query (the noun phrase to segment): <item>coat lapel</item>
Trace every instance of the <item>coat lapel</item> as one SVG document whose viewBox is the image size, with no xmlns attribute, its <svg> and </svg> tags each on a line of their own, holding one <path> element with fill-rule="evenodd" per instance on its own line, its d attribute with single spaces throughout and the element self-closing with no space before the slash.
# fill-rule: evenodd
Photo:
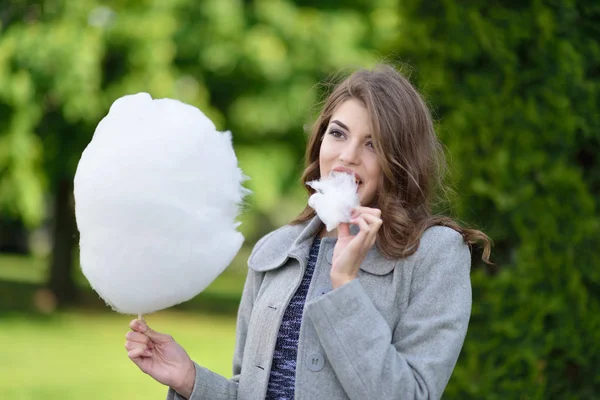
<svg viewBox="0 0 600 400">
<path fill-rule="evenodd" d="M 248 261 L 248 266 L 255 271 L 262 272 L 273 270 L 280 267 L 285 264 L 290 257 L 296 259 L 302 263 L 306 262 L 314 236 L 317 235 L 322 226 L 321 220 L 315 215 L 311 220 L 301 224 L 295 225 L 287 225 L 269 234 L 259 241 L 256 246 Z M 375 275 L 385 275 L 391 272 L 394 268 L 398 260 L 389 259 L 383 256 L 374 245 L 367 254 L 360 267 L 362 270 Z M 357 226 L 351 225 L 351 234 L 356 235 L 359 230 Z"/>
<path fill-rule="evenodd" d="M 386 275 L 391 272 L 395 267 L 398 261 L 399 260 L 386 258 L 383 254 L 382 255 L 375 244 L 368 252 L 363 261 L 361 265 L 360 269 L 374 275 Z M 359 232 L 359 227 L 355 225 L 351 225 L 350 229 L 351 235 L 357 235 Z"/>
<path fill-rule="evenodd" d="M 308 258 L 309 253 L 312 240 L 319 230 L 322 222 L 316 216 L 309 221 L 296 225 L 287 225 L 269 234 L 259 241 L 256 246 L 248 261 L 248 266 L 252 269 L 259 272 L 264 272 L 278 268 L 285 264 L 287 260 L 291 257 L 303 262 Z"/>
</svg>

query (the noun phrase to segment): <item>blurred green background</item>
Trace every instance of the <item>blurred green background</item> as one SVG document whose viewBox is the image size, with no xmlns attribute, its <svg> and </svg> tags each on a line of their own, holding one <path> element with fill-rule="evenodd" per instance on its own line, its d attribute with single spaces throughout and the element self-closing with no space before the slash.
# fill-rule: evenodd
<svg viewBox="0 0 600 400">
<path fill-rule="evenodd" d="M 153 328 L 170 333 L 202 364 L 229 377 L 235 327 L 235 316 L 250 248 L 263 234 L 289 221 L 307 203 L 300 180 L 306 128 L 313 120 L 327 85 L 316 84 L 380 62 L 396 63 L 423 92 L 434 113 L 450 162 L 454 194 L 447 211 L 457 218 L 486 232 L 494 241 L 493 268 L 481 264 L 477 250 L 472 257 L 473 313 L 465 345 L 444 397 L 451 399 L 600 399 L 600 217 L 596 206 L 600 198 L 600 1 L 517 1 L 323 0 L 199 0 L 37 1 L 1 0 L 0 5 L 0 344 L 0 399 L 126 399 L 163 398 L 166 389 L 143 374 L 128 360 L 123 346 L 130 318 L 110 311 L 90 289 L 79 269 L 72 197 L 73 176 L 79 157 L 111 103 L 122 95 L 145 91 L 156 97 L 173 97 L 201 108 L 222 130 L 231 129 L 241 168 L 252 178 L 246 185 L 254 192 L 241 218 L 246 244 L 230 268 L 202 294 L 186 304 L 146 317 Z"/>
</svg>

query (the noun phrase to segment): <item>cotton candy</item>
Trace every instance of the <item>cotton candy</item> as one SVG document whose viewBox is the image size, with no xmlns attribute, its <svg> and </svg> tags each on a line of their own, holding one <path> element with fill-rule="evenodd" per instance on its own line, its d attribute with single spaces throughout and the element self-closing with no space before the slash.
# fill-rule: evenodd
<svg viewBox="0 0 600 400">
<path fill-rule="evenodd" d="M 74 180 L 75 209 L 77 225 L 80 233 L 80 262 L 82 271 L 95 291 L 116 311 L 128 314 L 147 314 L 189 300 L 207 287 L 231 262 L 240 249 L 244 238 L 237 230 L 236 220 L 244 197 L 248 192 L 241 184 L 246 179 L 238 167 L 230 132 L 218 132 L 211 120 L 195 107 L 170 99 L 153 99 L 145 92 L 118 98 L 111 106 L 108 114 L 98 125 L 91 141 L 81 156 Z"/>
<path fill-rule="evenodd" d="M 317 191 L 309 197 L 308 203 L 316 212 L 318 216 L 326 226 L 327 231 L 334 230 L 341 222 L 350 222 L 352 209 L 359 206 L 359 197 L 357 193 L 357 184 L 354 176 L 344 173 L 334 172 L 329 176 L 320 180 L 308 182 L 306 183 Z"/>
</svg>

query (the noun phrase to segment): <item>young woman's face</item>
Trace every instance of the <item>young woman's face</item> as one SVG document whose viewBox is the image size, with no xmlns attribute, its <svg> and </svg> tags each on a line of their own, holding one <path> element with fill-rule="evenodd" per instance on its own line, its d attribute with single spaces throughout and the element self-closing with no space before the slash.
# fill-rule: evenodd
<svg viewBox="0 0 600 400">
<path fill-rule="evenodd" d="M 331 117 L 320 148 L 319 161 L 321 177 L 326 177 L 333 171 L 345 172 L 354 174 L 358 182 L 358 192 L 361 205 L 368 206 L 374 200 L 381 174 L 381 167 L 371 139 L 371 122 L 366 108 L 358 100 L 350 99 L 339 105 Z"/>
</svg>

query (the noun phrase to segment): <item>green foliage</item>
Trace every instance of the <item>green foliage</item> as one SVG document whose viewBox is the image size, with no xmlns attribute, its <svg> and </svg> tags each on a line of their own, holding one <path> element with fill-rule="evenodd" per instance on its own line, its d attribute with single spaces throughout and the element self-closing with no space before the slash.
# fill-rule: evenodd
<svg viewBox="0 0 600 400">
<path fill-rule="evenodd" d="M 441 138 L 447 147 L 457 195 L 453 202 L 456 216 L 483 229 L 496 242 L 493 257 L 499 268 L 487 268 L 475 260 L 473 269 L 474 309 L 465 347 L 445 395 L 449 398 L 571 398 L 584 399 L 597 397 L 600 390 L 600 274 L 598 202 L 600 198 L 600 111 L 600 24 L 600 6 L 593 1 L 466 2 L 449 0 L 433 3 L 420 0 L 334 1 L 292 0 L 184 0 L 142 1 L 56 0 L 45 2 L 16 1 L 4 4 L 0 17 L 0 213 L 18 215 L 32 227 L 45 218 L 43 198 L 54 192 L 58 179 L 72 179 L 78 157 L 113 100 L 124 94 L 147 90 L 155 97 L 174 97 L 202 108 L 221 129 L 231 129 L 242 169 L 251 177 L 247 184 L 254 192 L 242 217 L 242 229 L 250 244 L 265 232 L 287 221 L 305 205 L 304 189 L 298 184 L 305 144 L 303 130 L 322 91 L 315 84 L 337 71 L 347 72 L 357 66 L 368 66 L 381 59 L 401 59 L 416 68 L 411 77 L 435 109 Z"/>
<path fill-rule="evenodd" d="M 442 138 L 448 148 L 459 195 L 456 201 L 457 212 L 462 219 L 479 224 L 496 242 L 494 258 L 500 270 L 488 270 L 477 264 L 473 271 L 474 303 L 471 325 L 463 353 L 446 393 L 448 398 L 530 399 L 553 398 L 592 399 L 600 393 L 600 269 L 600 256 L 595 250 L 600 244 L 597 204 L 600 197 L 597 154 L 600 149 L 600 83 L 600 27 L 600 7 L 593 2 L 556 1 L 545 4 L 538 1 L 509 5 L 445 1 L 436 9 L 427 2 L 411 1 L 402 12 L 410 23 L 406 24 L 392 47 L 418 68 L 416 79 L 436 108 Z"/>
<path fill-rule="evenodd" d="M 308 122 L 312 107 L 320 96 L 316 83 L 338 70 L 372 63 L 377 59 L 376 47 L 378 38 L 371 34 L 371 13 L 375 13 L 385 1 L 375 1 L 361 8 L 304 7 L 293 1 L 275 0 L 260 0 L 249 3 L 238 0 L 205 0 L 182 2 L 178 12 L 180 27 L 176 36 L 177 52 L 175 62 L 185 76 L 193 76 L 203 82 L 210 94 L 211 103 L 222 111 L 225 122 L 220 127 L 232 130 L 241 167 L 251 178 L 247 185 L 255 194 L 248 199 L 250 212 L 243 216 L 242 231 L 251 242 L 268 231 L 288 221 L 304 207 L 306 200 L 298 179 L 302 171 L 305 142 L 303 128 Z"/>
<path fill-rule="evenodd" d="M 116 97 L 145 90 L 155 97 L 173 97 L 199 107 L 213 119 L 219 127 L 233 131 L 235 145 L 244 148 L 240 163 L 243 170 L 278 171 L 267 179 L 255 179 L 249 184 L 258 197 L 249 197 L 250 212 L 243 227 L 246 236 L 255 237 L 288 220 L 301 209 L 304 200 L 297 189 L 305 140 L 302 129 L 319 94 L 316 83 L 336 70 L 373 63 L 376 58 L 375 46 L 383 33 L 371 34 L 371 14 L 385 20 L 377 7 L 387 1 L 376 1 L 358 8 L 302 7 L 290 1 L 262 0 L 248 4 L 239 0 L 182 0 L 134 2 L 123 0 L 106 3 L 95 0 L 72 2 L 59 0 L 40 4 L 25 2 L 13 3 L 6 13 L 9 17 L 0 28 L 0 140 L 7 144 L 0 147 L 0 209 L 22 216 L 32 227 L 42 220 L 43 193 L 53 191 L 58 179 L 72 176 L 81 152 L 90 139 L 95 126 Z M 282 207 L 272 207 L 275 198 L 282 198 Z M 257 224 L 258 220 L 267 218 L 268 224 Z M 261 196 L 272 199 L 263 203 Z"/>
<path fill-rule="evenodd" d="M 62 178 L 72 179 L 79 156 L 91 137 L 95 126 L 115 99 L 124 94 L 145 90 L 158 97 L 178 96 L 173 65 L 174 46 L 171 40 L 177 24 L 172 14 L 162 12 L 174 7 L 174 2 L 163 2 L 159 5 L 148 4 L 138 8 L 125 8 L 125 2 L 115 2 L 116 12 L 92 0 L 76 2 L 60 1 L 28 4 L 20 3 L 7 4 L 7 10 L 3 10 L 8 17 L 0 28 L 0 209 L 21 216 L 29 225 L 36 225 L 44 217 L 43 196 L 47 190 L 53 191 L 57 181 Z M 204 104 L 202 100 L 186 98 Z"/>
</svg>

